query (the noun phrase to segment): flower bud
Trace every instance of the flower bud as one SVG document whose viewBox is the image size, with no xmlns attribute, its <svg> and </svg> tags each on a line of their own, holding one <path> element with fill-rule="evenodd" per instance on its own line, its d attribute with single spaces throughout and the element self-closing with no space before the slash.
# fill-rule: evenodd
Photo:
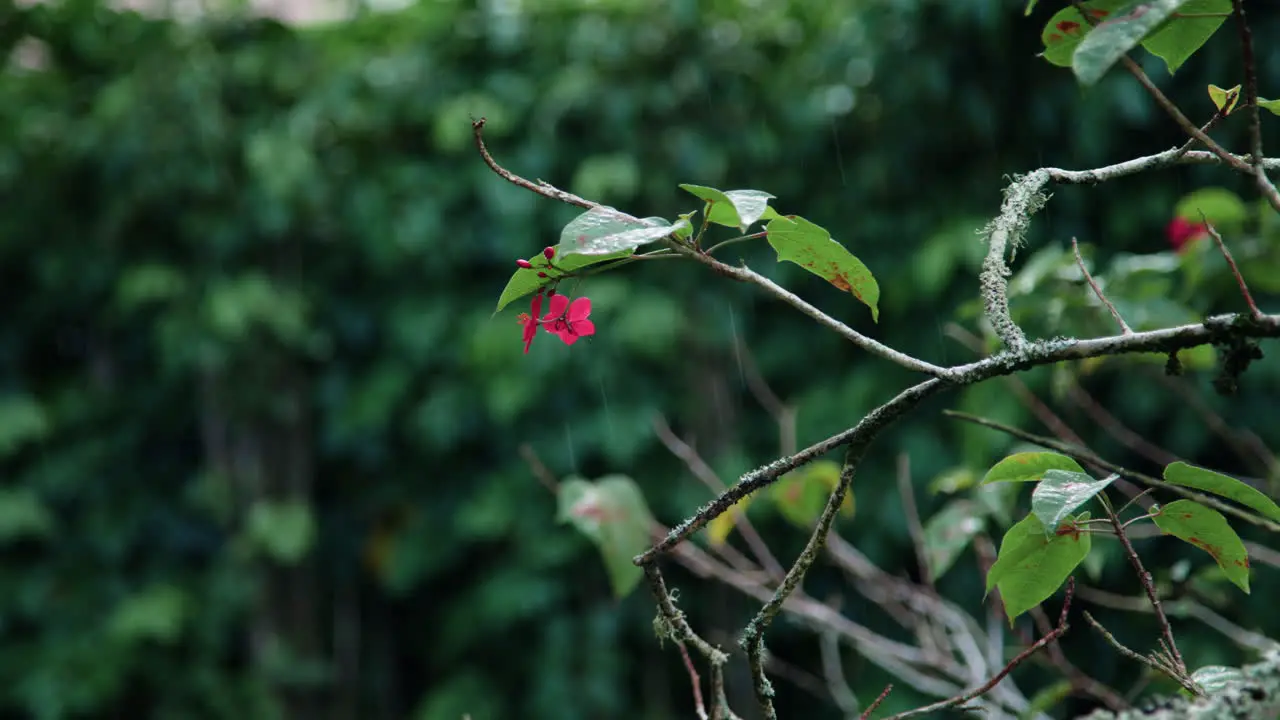
<svg viewBox="0 0 1280 720">
<path fill-rule="evenodd" d="M 532 268 L 532 264 L 528 261 L 523 259 L 517 259 L 516 263 L 518 267 L 524 269 L 528 269 Z"/>
<path fill-rule="evenodd" d="M 538 272 L 537 276 L 540 278 L 546 278 L 549 276 L 544 272 Z"/>
<path fill-rule="evenodd" d="M 549 261 L 553 259 L 556 253 L 555 247 L 549 246 L 543 249 L 543 253 L 544 257 Z"/>
</svg>

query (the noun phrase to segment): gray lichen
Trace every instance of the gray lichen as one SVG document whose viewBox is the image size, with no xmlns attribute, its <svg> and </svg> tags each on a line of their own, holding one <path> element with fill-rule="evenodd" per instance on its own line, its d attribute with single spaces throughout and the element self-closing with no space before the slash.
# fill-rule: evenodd
<svg viewBox="0 0 1280 720">
<path fill-rule="evenodd" d="M 1008 302 L 1008 278 L 1012 272 L 1005 257 L 1007 251 L 1010 263 L 1014 258 L 1018 247 L 1024 242 L 1031 216 L 1044 207 L 1049 198 L 1042 190 L 1052 177 L 1047 170 L 1041 169 L 1024 176 L 1016 176 L 1005 192 L 1005 198 L 999 215 L 980 232 L 988 242 L 988 250 L 980 276 L 981 290 L 987 317 L 996 333 L 1009 349 L 1020 350 L 1026 343 L 1025 335 L 1011 318 Z"/>
<path fill-rule="evenodd" d="M 1133 709 L 1118 713 L 1102 710 L 1083 716 L 1078 720 L 1274 720 L 1280 716 L 1280 648 L 1265 651 L 1260 662 L 1243 667 L 1244 679 L 1228 685 L 1220 691 L 1198 698 L 1171 696 L 1160 700 L 1144 709 Z"/>
</svg>

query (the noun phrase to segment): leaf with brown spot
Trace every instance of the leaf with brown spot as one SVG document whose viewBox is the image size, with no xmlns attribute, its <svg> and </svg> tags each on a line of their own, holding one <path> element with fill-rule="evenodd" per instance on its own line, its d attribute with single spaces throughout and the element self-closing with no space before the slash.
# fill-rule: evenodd
<svg viewBox="0 0 1280 720">
<path fill-rule="evenodd" d="M 1223 515 L 1212 509 L 1190 500 L 1178 500 L 1160 508 L 1153 520 L 1161 530 L 1203 550 L 1212 557 L 1230 581 L 1249 594 L 1249 568 L 1247 551 L 1240 538 L 1230 526 Z"/>
<path fill-rule="evenodd" d="M 871 309 L 874 320 L 878 321 L 878 301 L 880 292 L 877 281 L 866 266 L 839 243 L 823 228 L 801 217 L 791 216 L 773 218 L 766 227 L 769 244 L 777 251 L 779 261 L 792 262 L 823 278 L 839 289 L 849 292 Z"/>
</svg>

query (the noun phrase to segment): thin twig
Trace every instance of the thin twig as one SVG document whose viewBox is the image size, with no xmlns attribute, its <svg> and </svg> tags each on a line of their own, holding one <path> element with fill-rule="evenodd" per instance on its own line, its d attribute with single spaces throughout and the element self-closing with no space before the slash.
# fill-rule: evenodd
<svg viewBox="0 0 1280 720">
<path fill-rule="evenodd" d="M 1206 134 L 1216 126 L 1216 125 L 1224 116 L 1220 109 L 1200 128 L 1201 133 Z M 1178 149 L 1177 156 L 1180 157 L 1194 147 L 1198 141 L 1195 137 L 1191 137 Z"/>
<path fill-rule="evenodd" d="M 691 681 L 696 714 L 702 720 L 709 720 L 702 697 L 701 684 L 700 677 L 684 643 L 680 641 L 677 645 L 679 649 Z"/>
<path fill-rule="evenodd" d="M 1247 20 L 1242 0 L 1232 0 L 1234 13 L 1240 38 L 1244 71 L 1245 100 L 1249 117 L 1253 172 L 1259 189 L 1277 211 L 1280 211 L 1280 192 L 1270 180 L 1262 166 L 1263 146 L 1257 84 L 1257 68 L 1252 39 L 1252 32 Z"/>
<path fill-rule="evenodd" d="M 924 585 L 932 593 L 937 593 L 933 571 L 929 560 L 923 528 L 914 496 L 911 479 L 909 454 L 899 453 L 896 476 L 898 489 L 902 501 L 907 527 L 916 555 Z"/>
<path fill-rule="evenodd" d="M 859 703 L 857 698 L 849 686 L 844 673 L 840 656 L 839 639 L 834 633 L 824 633 L 819 637 L 821 661 L 825 681 L 831 698 L 842 712 L 847 716 L 857 712 Z"/>
<path fill-rule="evenodd" d="M 1158 88 L 1137 63 L 1127 56 L 1121 56 L 1121 63 L 1138 81 L 1164 111 L 1190 136 L 1197 140 L 1216 156 L 1233 169 L 1251 174 L 1254 172 L 1250 165 L 1226 150 L 1187 118 L 1176 105 Z"/>
<path fill-rule="evenodd" d="M 1176 664 L 1177 670 L 1183 674 L 1187 674 L 1187 668 L 1176 645 L 1171 626 L 1165 613 L 1150 573 L 1146 571 L 1124 528 L 1103 492 L 1098 495 L 1118 540 L 1122 543 L 1126 555 L 1137 574 L 1151 604 L 1169 653 Z"/>
<path fill-rule="evenodd" d="M 1073 378 L 1068 386 L 1068 393 L 1072 401 L 1088 415 L 1105 433 L 1136 453 L 1159 465 L 1163 466 L 1179 460 L 1178 456 L 1155 445 L 1122 423 L 1087 391 L 1082 387 L 1077 379 Z"/>
<path fill-rule="evenodd" d="M 1256 319 L 1262 316 L 1234 259 L 1218 231 L 1208 221 L 1203 212 L 1201 212 L 1202 221 L 1211 236 L 1215 241 L 1220 251 L 1226 260 L 1250 311 L 1252 317 Z"/>
<path fill-rule="evenodd" d="M 1166 610 L 1170 615 L 1195 619 L 1210 627 L 1241 647 L 1260 651 L 1264 651 L 1278 645 L 1276 641 L 1242 627 L 1228 620 L 1201 603 L 1189 598 L 1183 598 L 1166 602 Z M 1150 602 L 1143 597 L 1122 595 L 1086 586 L 1078 587 L 1079 597 L 1088 602 L 1113 609 L 1149 614 L 1153 612 Z"/>
<path fill-rule="evenodd" d="M 1056 644 L 1047 645 L 1046 652 L 1050 664 L 1065 676 L 1071 684 L 1074 691 L 1097 699 L 1114 711 L 1118 712 L 1128 708 L 1129 704 L 1118 691 L 1086 674 L 1068 660 L 1060 645 Z M 1042 635 L 1050 632 L 1052 627 L 1046 613 L 1039 605 L 1030 610 L 1037 629 Z M 1084 591 L 1082 586 L 1078 591 Z"/>
<path fill-rule="evenodd" d="M 558 495 L 559 481 L 541 460 L 531 445 L 525 443 L 520 445 L 519 452 L 531 471 L 541 484 L 553 495 Z"/>
<path fill-rule="evenodd" d="M 1079 249 L 1077 238 L 1072 237 L 1072 246 L 1076 261 L 1085 278 L 1097 297 L 1109 311 L 1121 329 L 1123 335 L 1131 335 L 1132 331 L 1113 304 L 1105 295 L 1087 269 Z"/>
<path fill-rule="evenodd" d="M 1069 628 L 1066 622 L 1067 613 L 1070 606 L 1074 588 L 1074 578 L 1069 578 L 1065 587 L 1066 594 L 1063 611 L 1058 626 L 1042 637 L 1038 641 L 1015 656 L 1007 665 L 984 684 L 966 692 L 948 699 L 919 708 L 891 716 L 884 720 L 897 720 L 935 712 L 947 708 L 961 705 L 991 690 L 1016 667 L 1033 654 L 1060 638 Z"/>
<path fill-rule="evenodd" d="M 659 439 L 672 454 L 683 462 L 693 475 L 701 481 L 714 493 L 721 493 L 727 488 L 718 475 L 689 444 L 676 436 L 662 415 L 655 415 L 653 421 L 655 432 Z M 763 567 L 776 581 L 780 581 L 785 574 L 785 570 L 770 550 L 767 544 L 755 529 L 745 512 L 735 509 L 737 516 L 735 523 L 744 540 Z"/>
<path fill-rule="evenodd" d="M 893 689 L 893 684 L 889 682 L 880 694 L 866 709 L 859 717 L 859 720 L 868 720 L 879 706 L 889 695 Z"/>
<path fill-rule="evenodd" d="M 1143 664 L 1160 673 L 1168 676 L 1190 692 L 1197 696 L 1204 695 L 1203 690 L 1196 685 L 1185 673 L 1180 674 L 1176 669 L 1167 666 L 1151 657 L 1142 655 L 1128 648 L 1121 643 L 1087 611 L 1083 611 L 1083 616 L 1104 638 L 1113 648 L 1126 657 Z"/>
<path fill-rule="evenodd" d="M 1235 430 L 1219 413 L 1214 411 L 1199 393 L 1195 391 L 1185 379 L 1170 376 L 1161 369 L 1147 368 L 1161 383 L 1178 394 L 1190 409 L 1197 413 L 1210 431 L 1227 443 L 1241 460 L 1250 465 L 1255 472 L 1269 477 L 1275 474 L 1275 468 L 1280 462 L 1262 439 L 1253 431 L 1246 429 Z"/>
</svg>

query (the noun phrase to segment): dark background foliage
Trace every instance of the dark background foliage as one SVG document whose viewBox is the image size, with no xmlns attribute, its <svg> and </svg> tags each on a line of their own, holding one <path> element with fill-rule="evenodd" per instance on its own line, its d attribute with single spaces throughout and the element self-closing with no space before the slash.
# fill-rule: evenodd
<svg viewBox="0 0 1280 720">
<path fill-rule="evenodd" d="M 1118 73 L 1088 92 L 1034 54 L 1053 2 L 1024 19 L 1020 2 L 633 0 L 490 3 L 441 0 L 307 30 L 231 15 L 183 25 L 77 1 L 22 7 L 0 1 L 0 46 L 11 59 L 0 84 L 0 694 L 4 717 L 307 718 L 660 718 L 689 716 L 688 684 L 673 650 L 655 641 L 647 592 L 615 601 L 594 548 L 554 518 L 555 504 L 517 452 L 527 442 L 556 474 L 634 476 L 658 518 L 672 524 L 708 498 L 654 437 L 651 418 L 662 412 L 728 479 L 775 456 L 778 429 L 747 391 L 732 347 L 743 340 L 777 393 L 799 408 L 798 439 L 805 445 L 846 427 L 911 379 L 907 372 L 864 355 L 776 302 L 680 263 L 641 264 L 588 281 L 598 336 L 570 349 L 544 339 L 522 356 L 514 308 L 493 316 L 493 304 L 516 259 L 553 243 L 574 212 L 500 181 L 476 157 L 469 118 L 486 115 L 491 150 L 512 169 L 639 214 L 671 217 L 697 207 L 677 183 L 768 189 L 781 207 L 825 225 L 878 275 L 883 292 L 880 322 L 829 286 L 750 247 L 742 257 L 836 316 L 897 348 L 946 364 L 974 357 L 942 331 L 954 319 L 974 324 L 978 230 L 997 210 L 1006 176 L 1049 164 L 1079 169 L 1165 149 L 1183 139 L 1131 79 Z M 1000 381 L 939 398 L 879 441 L 855 484 L 859 512 L 839 530 L 890 572 L 916 572 L 893 475 L 897 455 L 907 453 L 926 517 L 944 501 L 924 485 L 947 470 L 982 471 L 1012 446 L 1008 438 L 948 423 L 937 411 L 950 406 L 1042 430 Z M 1251 191 L 1220 168 L 1195 168 L 1059 192 L 1033 227 L 1030 253 L 1080 237 L 1099 258 L 1167 251 L 1162 229 L 1182 193 L 1209 183 Z M 1136 432 L 1208 467 L 1266 477 L 1230 451 L 1150 364 L 1120 359 L 1091 370 L 1080 382 Z M 1155 60 L 1145 67 L 1197 119 L 1211 115 L 1204 84 L 1235 85 L 1240 56 L 1230 25 L 1172 79 Z M 1249 374 L 1239 397 L 1212 395 L 1209 370 L 1190 374 L 1184 385 L 1228 422 L 1280 443 L 1270 420 L 1278 367 L 1268 358 Z M 754 608 L 736 594 L 672 571 L 695 625 L 726 646 Z M 1053 390 L 1062 374 L 1042 369 L 1026 380 L 1104 455 L 1156 471 Z M 1274 636 L 1275 569 L 1258 566 L 1252 595 L 1226 594 L 1223 615 Z M 1177 623 L 1192 665 L 1240 663 L 1247 656 L 1202 624 Z M 1124 684 L 1138 674 L 1080 629 L 1065 644 L 1102 679 Z M 770 650 L 799 671 L 817 672 L 816 639 L 783 622 L 770 634 Z M 827 698 L 779 680 L 783 717 L 836 717 Z M 941 590 L 979 612 L 982 581 L 970 554 L 943 581 Z M 784 559 L 795 556 L 804 534 L 766 511 L 757 521 Z M 1149 617 L 1099 613 L 1139 647 L 1155 636 Z M 1156 567 L 1207 558 L 1154 539 L 1139 544 Z M 848 656 L 846 668 L 859 695 L 873 697 L 888 676 Z M 1261 41 L 1263 94 L 1280 95 L 1280 49 Z M 1113 556 L 1098 585 L 1132 595 L 1137 582 Z M 1256 38 L 1280 34 L 1273 6 L 1251 2 Z M 1174 315 L 1236 307 L 1224 292 L 1175 309 Z M 819 567 L 807 586 L 817 597 L 843 588 L 836 573 Z M 878 628 L 888 623 L 850 593 L 845 609 Z M 1232 118 L 1217 137 L 1243 149 L 1245 122 Z M 729 676 L 739 707 L 747 696 L 743 666 Z M 1052 680 L 1050 670 L 1026 668 L 1024 688 Z M 893 707 L 923 700 L 903 689 Z"/>
</svg>

